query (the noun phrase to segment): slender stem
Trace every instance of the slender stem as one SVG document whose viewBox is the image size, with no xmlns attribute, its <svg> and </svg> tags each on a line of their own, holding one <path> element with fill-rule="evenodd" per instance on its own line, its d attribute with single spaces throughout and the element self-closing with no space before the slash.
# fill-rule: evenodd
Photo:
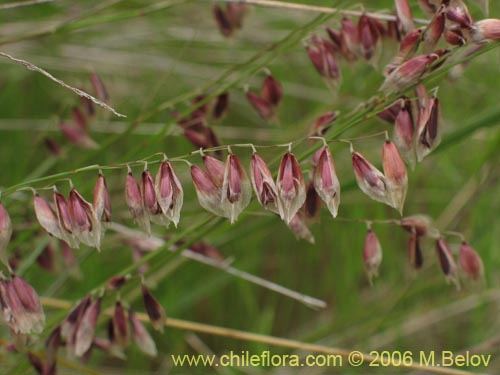
<svg viewBox="0 0 500 375">
<path fill-rule="evenodd" d="M 295 340 L 243 331 L 234 329 L 211 325 L 179 319 L 170 318 L 166 321 L 165 326 L 177 329 L 190 331 L 231 338 L 238 340 L 255 342 L 265 344 L 307 351 L 317 353 L 337 355 L 344 357 L 348 357 L 353 350 L 302 342 Z M 365 363 L 390 363 L 392 367 L 410 368 L 422 371 L 439 374 L 458 375 L 471 375 L 471 372 L 450 368 L 435 367 L 418 364 L 416 361 L 407 366 L 393 360 L 387 357 L 377 357 L 367 354 L 361 353 Z M 68 301 L 58 299 L 43 297 L 40 300 L 44 306 L 60 309 L 68 309 L 73 305 Z M 149 322 L 148 316 L 143 313 L 136 313 L 137 318 L 143 322 Z M 110 308 L 103 313 L 112 317 L 113 311 Z"/>
<path fill-rule="evenodd" d="M 391 14 L 387 14 L 372 12 L 359 11 L 312 5 L 270 0 L 241 0 L 241 2 L 252 5 L 266 7 L 295 10 L 298 11 L 306 11 L 327 14 L 339 14 L 343 16 L 347 16 L 358 17 L 362 15 L 366 15 L 372 18 L 384 21 L 396 21 L 396 16 Z M 422 24 L 428 24 L 430 20 L 414 18 L 414 22 Z M 225 2 L 230 2 L 234 0 L 221 0 Z"/>
</svg>

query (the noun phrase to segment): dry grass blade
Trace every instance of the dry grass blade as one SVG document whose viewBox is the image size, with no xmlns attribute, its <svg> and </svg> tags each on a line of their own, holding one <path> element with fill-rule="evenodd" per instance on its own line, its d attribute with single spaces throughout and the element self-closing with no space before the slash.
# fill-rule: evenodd
<svg viewBox="0 0 500 375">
<path fill-rule="evenodd" d="M 327 307 L 326 302 L 316 298 L 300 293 L 259 277 L 240 270 L 233 267 L 224 262 L 218 261 L 190 250 L 186 249 L 180 254 L 185 257 L 196 261 L 222 270 L 232 275 L 240 278 L 298 301 L 314 309 L 322 309 Z M 111 223 L 109 228 L 125 236 L 137 239 L 138 238 L 143 237 L 143 233 L 129 228 L 117 223 Z M 165 245 L 165 241 L 160 238 L 152 236 L 147 239 L 159 247 L 160 247 Z M 176 251 L 173 248 L 169 250 Z"/>
<path fill-rule="evenodd" d="M 74 93 L 91 101 L 105 109 L 111 112 L 115 115 L 119 117 L 127 117 L 127 116 L 118 112 L 111 107 L 105 103 L 80 89 L 71 86 L 67 84 L 62 80 L 55 77 L 43 69 L 38 67 L 30 62 L 20 59 L 14 57 L 4 52 L 0 52 L 0 56 L 2 56 L 18 64 L 19 64 L 32 71 L 38 72 L 60 85 L 65 88 L 68 89 Z"/>
</svg>

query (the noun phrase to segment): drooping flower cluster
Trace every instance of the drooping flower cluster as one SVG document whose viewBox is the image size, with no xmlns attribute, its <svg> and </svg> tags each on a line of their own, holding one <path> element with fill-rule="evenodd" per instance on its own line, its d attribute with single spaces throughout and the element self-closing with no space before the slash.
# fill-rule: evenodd
<svg viewBox="0 0 500 375">
<path fill-rule="evenodd" d="M 258 113 L 263 120 L 277 120 L 278 116 L 277 112 L 282 101 L 283 94 L 281 85 L 278 80 L 271 75 L 269 73 L 264 80 L 259 94 L 249 91 L 246 94 L 248 100 Z"/>
<path fill-rule="evenodd" d="M 466 279 L 474 282 L 483 281 L 484 268 L 483 263 L 479 255 L 467 242 L 463 241 L 458 252 L 458 265 L 455 259 L 455 256 L 450 246 L 435 228 L 431 219 L 423 215 L 415 215 L 402 218 L 398 223 L 405 230 L 411 233 L 408 242 L 408 255 L 410 266 L 416 270 L 422 269 L 424 262 L 424 251 L 430 244 L 434 243 L 435 247 L 435 252 L 440 267 L 447 281 L 452 283 L 458 288 L 460 288 L 460 273 Z M 366 238 L 362 256 L 368 278 L 371 283 L 374 276 L 378 276 L 378 270 L 382 260 L 382 250 L 379 242 L 373 231 L 369 228 Z"/>
<path fill-rule="evenodd" d="M 419 5 L 427 16 L 431 19 L 429 25 L 425 28 L 414 28 L 411 11 L 406 0 L 396 0 L 396 8 L 399 24 L 404 25 L 404 37 L 401 41 L 399 51 L 391 62 L 385 69 L 386 79 L 381 89 L 387 92 L 394 92 L 401 91 L 416 83 L 420 77 L 436 68 L 440 63 L 436 64 L 437 59 L 442 61 L 449 51 L 442 49 L 435 50 L 441 39 L 447 44 L 454 46 L 461 46 L 470 42 L 479 43 L 500 39 L 500 19 L 487 19 L 474 22 L 465 3 L 461 0 L 443 1 L 419 1 Z M 422 54 L 415 56 L 421 44 L 423 44 Z"/>
<path fill-rule="evenodd" d="M 415 89 L 417 100 L 415 104 L 409 99 L 405 97 L 400 98 L 391 106 L 378 114 L 380 118 L 394 124 L 393 140 L 413 170 L 417 161 L 420 162 L 431 152 L 438 146 L 441 140 L 441 129 L 442 125 L 441 110 L 439 99 L 434 95 L 430 97 L 424 86 L 420 85 Z"/>
<path fill-rule="evenodd" d="M 125 198 L 131 214 L 134 219 L 140 227 L 148 233 L 150 233 L 150 221 L 163 225 L 168 226 L 171 221 L 176 227 L 180 217 L 180 213 L 183 203 L 183 190 L 171 164 L 166 158 L 160 165 L 155 179 L 146 166 L 141 176 L 141 183 L 139 184 L 134 177 L 129 166 L 125 186 Z"/>
<path fill-rule="evenodd" d="M 103 223 L 111 220 L 111 213 L 110 198 L 103 175 L 100 172 L 94 190 L 94 199 L 93 204 L 88 203 L 79 192 L 73 186 L 71 189 L 67 198 L 54 187 L 53 198 L 53 206 L 36 192 L 34 195 L 34 208 L 37 219 L 42 227 L 51 235 L 63 241 L 73 248 L 78 248 L 81 243 L 99 250 L 105 227 Z"/>
<path fill-rule="evenodd" d="M 447 49 L 436 49 L 442 38 L 447 45 L 458 46 L 466 44 L 469 40 L 476 43 L 500 39 L 500 19 L 487 19 L 474 22 L 466 6 L 461 0 L 445 1 L 419 1 L 419 5 L 431 20 L 427 27 L 415 28 L 412 11 L 408 0 L 395 0 L 396 22 L 388 21 L 386 25 L 366 14 L 360 15 L 357 24 L 345 16 L 342 20 L 340 29 L 326 28 L 328 39 L 317 34 L 312 37 L 307 47 L 307 53 L 313 65 L 330 87 L 335 88 L 340 84 L 342 75 L 339 64 L 341 58 L 349 62 L 362 59 L 376 66 L 380 55 L 383 38 L 400 41 L 399 49 L 393 59 L 384 69 L 385 81 L 380 90 L 388 93 L 402 91 L 415 84 L 422 76 L 438 67 L 444 60 L 449 52 Z M 420 46 L 423 46 L 420 54 L 416 55 Z"/>
<path fill-rule="evenodd" d="M 406 166 L 395 144 L 388 140 L 384 143 L 382 153 L 383 173 L 359 153 L 354 151 L 352 153 L 352 163 L 357 183 L 361 190 L 371 198 L 375 200 L 386 204 L 396 209 L 402 213 L 408 185 L 408 180 Z"/>
<path fill-rule="evenodd" d="M 21 345 L 25 336 L 32 333 L 36 334 L 41 333 L 45 324 L 45 316 L 38 296 L 35 290 L 22 278 L 12 273 L 10 280 L 2 275 L 0 275 L 0 304 L 2 320 L 7 324 L 10 330 L 11 334 L 15 337 L 17 342 Z"/>
<path fill-rule="evenodd" d="M 133 337 L 139 349 L 150 356 L 156 356 L 157 352 L 155 343 L 141 321 L 132 309 L 125 309 L 121 300 L 117 298 L 111 318 L 108 323 L 107 338 L 100 337 L 96 335 L 98 321 L 101 315 L 101 308 L 103 296 L 93 298 L 90 294 L 79 301 L 56 330 L 60 330 L 60 338 L 58 346 L 65 345 L 68 356 L 85 357 L 89 355 L 92 348 L 97 348 L 119 358 L 125 358 L 124 350 L 130 345 Z M 166 321 L 166 315 L 163 308 L 145 285 L 143 283 L 141 287 L 146 312 L 153 327 L 162 332 Z M 108 292 L 117 290 L 125 284 L 127 277 L 117 276 L 109 280 L 106 288 Z"/>
</svg>

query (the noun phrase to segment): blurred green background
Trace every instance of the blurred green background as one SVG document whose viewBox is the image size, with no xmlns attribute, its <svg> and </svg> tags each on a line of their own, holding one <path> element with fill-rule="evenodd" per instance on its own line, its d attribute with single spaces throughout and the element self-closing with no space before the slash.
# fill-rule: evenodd
<svg viewBox="0 0 500 375">
<path fill-rule="evenodd" d="M 500 144 L 498 94 L 499 72 L 497 48 L 474 59 L 460 77 L 443 77 L 429 83 L 429 89 L 438 85 L 444 120 L 443 145 L 410 172 L 405 215 L 423 213 L 433 217 L 440 229 L 461 232 L 482 257 L 485 265 L 485 286 L 466 285 L 459 291 L 446 283 L 438 265 L 433 244 L 424 247 L 425 269 L 415 273 L 407 259 L 408 233 L 392 225 L 373 225 L 385 252 L 379 276 L 371 288 L 365 276 L 361 259 L 366 225 L 349 219 L 398 219 L 397 212 L 368 198 L 354 186 L 348 144 L 331 144 L 343 190 L 338 221 L 323 208 L 320 221 L 311 226 L 317 244 L 298 241 L 280 220 L 259 208 L 255 199 L 234 225 L 223 222 L 203 236 L 238 268 L 294 290 L 325 300 L 329 307 L 319 312 L 291 299 L 199 263 L 161 256 L 153 267 L 152 289 L 171 317 L 355 350 L 434 350 L 473 351 L 494 356 L 488 369 L 467 369 L 473 372 L 500 373 L 500 279 L 499 160 Z M 48 4 L 0 11 L 0 50 L 38 65 L 73 86 L 91 90 L 89 74 L 96 71 L 107 85 L 113 107 L 128 117 L 122 120 L 99 108 L 89 134 L 101 146 L 92 151 L 70 145 L 59 132 L 58 122 L 71 117 L 71 108 L 81 102 L 77 96 L 43 77 L 3 58 L 0 62 L 0 188 L 4 189 L 23 181 L 95 164 L 109 165 L 142 159 L 160 151 L 173 158 L 194 150 L 173 123 L 172 110 L 188 111 L 193 95 L 214 93 L 228 88 L 230 103 L 229 115 L 213 126 L 223 143 L 281 144 L 305 136 L 310 123 L 321 113 L 335 109 L 346 115 L 375 94 L 383 80 L 381 69 L 398 46 L 384 40 L 382 61 L 377 69 L 363 62 L 341 65 L 343 80 L 338 94 L 330 92 L 308 59 L 303 42 L 316 32 L 324 35 L 324 26 L 339 27 L 341 16 L 320 16 L 312 12 L 252 6 L 242 29 L 229 39 L 220 35 L 212 15 L 212 3 L 203 1 L 58 1 Z M 76 279 L 63 267 L 50 274 L 34 262 L 47 237 L 35 222 L 30 193 L 21 191 L 2 200 L 13 220 L 16 236 L 9 250 L 20 257 L 20 267 L 40 295 L 74 301 L 133 262 L 131 249 L 109 230 L 100 253 L 88 248 L 78 249 L 82 279 Z M 151 360 L 131 346 L 124 361 L 95 352 L 85 367 L 104 374 L 203 373 L 215 371 L 227 374 L 292 373 L 294 369 L 242 368 L 211 369 L 173 368 L 168 354 L 237 351 L 291 353 L 290 349 L 167 328 L 164 334 L 153 333 L 160 355 Z M 264 123 L 246 100 L 244 86 L 257 91 L 265 74 L 259 68 L 266 67 L 283 85 L 284 95 L 279 125 Z M 179 232 L 208 216 L 198 204 L 186 165 L 175 164 L 186 194 Z M 105 172 L 112 197 L 114 221 L 135 228 L 123 199 L 125 169 Z M 307 4 L 376 11 L 391 9 L 392 1 L 346 2 L 311 1 Z M 313 368 L 308 373 L 366 374 L 411 373 L 409 369 L 363 368 Z M 340 134 L 344 139 L 391 129 L 389 125 L 373 117 Z M 23 356 L 1 353 L 2 373 L 32 373 Z M 379 166 L 383 136 L 354 143 L 356 148 Z M 75 186 L 90 201 L 96 172 L 82 172 L 71 177 Z M 144 311 L 137 294 L 138 280 L 134 280 L 121 297 L 139 311 Z M 63 156 L 53 157 L 43 143 L 48 136 L 63 144 Z M 282 150 L 274 147 L 262 153 L 266 160 L 277 160 Z M 47 320 L 52 323 L 63 317 L 60 311 L 46 307 Z M 475 18 L 485 18 L 475 1 L 468 5 Z M 153 226 L 155 235 L 166 236 L 177 230 Z M 500 4 L 491 1 L 490 17 L 500 17 Z M 236 153 L 248 165 L 250 149 L 237 149 Z M 57 186 L 66 193 L 68 184 L 60 180 Z M 117 137 L 136 121 L 130 133 Z M 450 239 L 454 250 L 458 250 L 456 237 Z M 1 326 L 2 337 L 9 337 L 5 326 Z M 415 16 L 423 17 L 414 1 Z M 256 54 L 262 54 L 255 62 L 246 63 Z M 104 318 L 98 334 L 105 335 Z M 305 144 L 297 149 L 298 155 L 308 148 Z M 292 43 L 281 42 L 292 33 Z M 460 136 L 471 125 L 475 130 Z M 61 368 L 60 373 L 79 372 Z M 309 171 L 309 161 L 301 163 Z M 133 169 L 138 177 L 141 166 Z"/>
</svg>

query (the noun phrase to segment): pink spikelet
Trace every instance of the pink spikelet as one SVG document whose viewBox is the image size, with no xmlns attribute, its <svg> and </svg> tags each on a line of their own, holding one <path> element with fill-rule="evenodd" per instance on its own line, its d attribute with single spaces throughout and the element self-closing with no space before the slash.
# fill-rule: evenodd
<svg viewBox="0 0 500 375">
<path fill-rule="evenodd" d="M 370 283 L 371 285 L 374 277 L 378 276 L 378 270 L 382 261 L 382 249 L 379 241 L 373 230 L 369 229 L 368 230 L 365 238 L 365 242 L 363 252 L 363 260 L 365 268 L 366 273 Z"/>
<path fill-rule="evenodd" d="M 136 223 L 144 230 L 149 234 L 151 232 L 149 216 L 146 210 L 143 200 L 140 186 L 132 174 L 132 170 L 128 166 L 128 172 L 126 177 L 125 188 L 125 197 L 127 205 L 132 216 Z"/>
<path fill-rule="evenodd" d="M 278 193 L 277 188 L 270 170 L 265 162 L 258 154 L 254 152 L 251 158 L 251 180 L 255 193 L 260 204 L 266 209 L 279 214 L 278 197 Z"/>
<path fill-rule="evenodd" d="M 251 197 L 251 186 L 250 181 L 238 157 L 231 153 L 227 157 L 225 167 L 223 182 L 222 186 L 221 205 L 224 211 L 224 216 L 230 219 L 231 223 L 234 223 L 240 214 L 249 204 Z"/>
<path fill-rule="evenodd" d="M 283 157 L 280 164 L 279 171 L 276 184 L 278 193 L 278 205 L 281 218 L 287 223 L 291 221 L 295 215 L 305 202 L 306 196 L 305 183 L 300 166 L 294 154 L 288 151 Z"/>
<path fill-rule="evenodd" d="M 471 280 L 475 281 L 479 281 L 483 280 L 484 274 L 484 267 L 482 259 L 479 255 L 468 243 L 464 241 L 460 247 L 459 258 L 459 262 L 460 268 L 463 274 Z"/>
<path fill-rule="evenodd" d="M 392 206 L 392 198 L 389 196 L 388 183 L 387 179 L 384 174 L 359 153 L 352 151 L 352 161 L 353 169 L 356 179 L 358 185 L 361 190 L 372 199 Z"/>
<path fill-rule="evenodd" d="M 333 217 L 335 218 L 337 215 L 340 202 L 340 184 L 337 175 L 333 157 L 327 145 L 320 149 L 319 159 L 313 173 L 313 180 L 315 189 L 319 196 L 324 201 Z"/>
<path fill-rule="evenodd" d="M 10 217 L 7 211 L 0 201 L 0 261 L 5 265 L 9 264 L 8 263 L 7 245 L 9 244 L 12 234 L 12 225 Z"/>
<path fill-rule="evenodd" d="M 160 165 L 157 173 L 155 185 L 156 197 L 159 205 L 163 213 L 169 221 L 173 222 L 176 228 L 179 222 L 181 210 L 183 205 L 183 199 L 184 195 L 182 186 L 175 172 L 171 163 L 165 159 Z"/>
<path fill-rule="evenodd" d="M 460 286 L 458 276 L 458 269 L 450 247 L 446 241 L 442 238 L 439 238 L 436 242 L 436 249 L 441 269 L 446 278 L 447 282 L 452 282 L 460 290 Z"/>
<path fill-rule="evenodd" d="M 405 199 L 408 187 L 408 179 L 406 166 L 395 144 L 388 140 L 383 145 L 382 159 L 384 172 L 388 185 L 389 196 L 391 201 L 390 205 L 398 210 L 402 214 Z"/>
</svg>

